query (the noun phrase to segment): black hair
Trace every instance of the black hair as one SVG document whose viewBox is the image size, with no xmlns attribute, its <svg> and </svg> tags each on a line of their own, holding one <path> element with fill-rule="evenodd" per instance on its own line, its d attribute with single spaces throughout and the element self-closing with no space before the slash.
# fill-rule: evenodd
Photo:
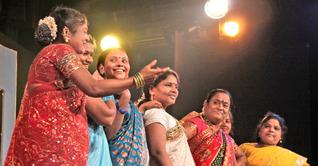
<svg viewBox="0 0 318 166">
<path fill-rule="evenodd" d="M 83 25 L 87 20 L 86 16 L 82 13 L 75 9 L 67 7 L 62 6 L 58 6 L 53 9 L 49 15 L 50 16 L 54 18 L 55 23 L 57 26 L 56 38 L 54 39 L 51 33 L 51 30 L 48 25 L 44 24 L 39 25 L 36 29 L 35 32 L 35 38 L 40 45 L 43 46 L 49 45 L 51 43 L 61 43 L 65 42 L 63 36 L 63 29 L 64 27 L 68 27 L 71 33 L 75 33 L 76 32 L 79 25 Z"/>
<path fill-rule="evenodd" d="M 286 134 L 288 129 L 285 122 L 285 119 L 279 115 L 269 111 L 270 112 L 267 112 L 264 116 L 259 122 L 256 129 L 256 139 L 257 143 L 261 143 L 261 140 L 258 134 L 261 128 L 265 123 L 271 119 L 275 119 L 279 122 L 281 129 L 281 138 L 282 136 L 280 143 L 279 141 L 277 145 L 282 145 L 285 135 Z"/>
<path fill-rule="evenodd" d="M 116 50 L 120 50 L 126 52 L 124 48 L 111 48 L 107 49 L 100 53 L 100 55 L 98 57 L 97 63 L 96 67 L 99 74 L 103 77 L 105 77 L 105 75 L 101 73 L 99 69 L 100 65 L 104 65 L 106 57 L 108 56 L 111 51 Z"/>
<path fill-rule="evenodd" d="M 234 104 L 233 99 L 231 94 L 228 90 L 219 88 L 215 88 L 217 89 L 211 89 L 213 90 L 209 91 L 205 99 L 207 103 L 211 100 L 211 98 L 217 94 L 218 93 L 224 93 L 228 95 L 230 99 L 230 110 L 228 111 L 234 111 Z"/>
<path fill-rule="evenodd" d="M 164 80 L 169 76 L 172 75 L 176 78 L 178 83 L 180 82 L 178 74 L 174 71 L 170 69 L 170 70 L 167 71 L 159 75 L 158 76 L 154 81 L 153 83 L 148 85 L 144 86 L 143 91 L 143 98 L 141 99 L 140 100 L 137 105 L 138 105 L 138 107 L 142 104 L 146 102 L 151 100 L 150 89 L 157 86 L 158 84 Z"/>
</svg>

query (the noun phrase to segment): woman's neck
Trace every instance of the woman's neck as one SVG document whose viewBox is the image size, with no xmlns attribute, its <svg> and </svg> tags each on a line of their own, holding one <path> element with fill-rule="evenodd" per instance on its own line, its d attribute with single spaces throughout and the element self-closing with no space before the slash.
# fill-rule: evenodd
<svg viewBox="0 0 318 166">
<path fill-rule="evenodd" d="M 205 121 L 207 125 L 212 126 L 216 126 L 220 127 L 220 123 L 217 124 L 210 120 L 203 114 L 201 114 L 201 118 Z"/>
<path fill-rule="evenodd" d="M 260 141 L 256 143 L 256 146 L 258 147 L 262 147 L 273 146 L 277 146 L 275 145 L 268 144 L 261 142 L 263 141 Z"/>
</svg>

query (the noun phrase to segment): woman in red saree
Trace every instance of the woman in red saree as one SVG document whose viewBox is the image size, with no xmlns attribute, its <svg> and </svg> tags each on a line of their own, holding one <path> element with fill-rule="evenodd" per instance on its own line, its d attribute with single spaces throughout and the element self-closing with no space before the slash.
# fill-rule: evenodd
<svg viewBox="0 0 318 166">
<path fill-rule="evenodd" d="M 85 94 L 91 96 L 104 96 L 113 93 L 117 93 L 136 85 L 141 86 L 152 81 L 158 74 L 166 70 L 160 68 L 152 69 L 156 62 L 154 61 L 143 68 L 138 74 L 138 81 L 135 76 L 122 80 L 95 80 L 81 61 L 78 54 L 82 54 L 89 39 L 87 21 L 85 15 L 74 9 L 63 7 L 56 7 L 50 14 L 50 16 L 40 20 L 36 33 L 36 38 L 44 47 L 39 53 L 31 65 L 22 102 L 5 163 L 7 165 L 86 165 L 88 152 L 88 133 L 87 118 L 85 108 Z M 103 118 L 99 117 L 101 123 L 103 123 Z"/>
<path fill-rule="evenodd" d="M 225 112 L 230 111 L 230 107 L 232 103 L 231 97 L 229 92 L 225 90 L 221 89 L 215 89 L 210 92 L 207 97 L 203 105 L 202 113 L 200 115 L 185 121 L 183 125 L 185 128 L 187 134 L 188 140 L 192 155 L 195 161 L 196 165 L 201 166 L 209 165 L 224 166 L 235 166 L 235 143 L 233 139 L 227 134 L 223 132 L 220 128 Z"/>
</svg>

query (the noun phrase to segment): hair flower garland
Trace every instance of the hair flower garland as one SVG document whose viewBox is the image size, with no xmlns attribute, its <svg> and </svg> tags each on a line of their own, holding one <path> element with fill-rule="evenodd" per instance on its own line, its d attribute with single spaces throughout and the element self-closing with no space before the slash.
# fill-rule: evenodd
<svg viewBox="0 0 318 166">
<path fill-rule="evenodd" d="M 47 25 L 49 28 L 51 32 L 52 41 L 56 39 L 57 35 L 57 26 L 55 22 L 55 19 L 53 17 L 49 16 L 45 17 L 44 19 L 40 19 L 39 23 L 38 24 L 39 26 L 43 24 Z"/>
</svg>

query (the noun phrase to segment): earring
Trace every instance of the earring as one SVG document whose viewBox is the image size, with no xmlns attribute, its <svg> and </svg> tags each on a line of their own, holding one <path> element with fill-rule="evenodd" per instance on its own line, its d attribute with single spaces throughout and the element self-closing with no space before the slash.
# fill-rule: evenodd
<svg viewBox="0 0 318 166">
<path fill-rule="evenodd" d="M 279 142 L 281 145 L 283 142 L 281 138 Z"/>
<path fill-rule="evenodd" d="M 68 33 L 69 35 L 69 29 L 65 26 L 63 29 L 62 35 L 66 44 L 67 43 L 69 42 Z"/>
</svg>

